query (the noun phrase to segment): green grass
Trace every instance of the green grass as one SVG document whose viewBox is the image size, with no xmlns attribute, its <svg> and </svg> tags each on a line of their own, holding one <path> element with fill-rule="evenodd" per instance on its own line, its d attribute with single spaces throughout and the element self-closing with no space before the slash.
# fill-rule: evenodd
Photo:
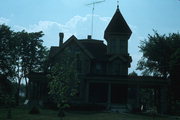
<svg viewBox="0 0 180 120">
<path fill-rule="evenodd" d="M 154 117 L 140 115 L 130 114 L 117 113 L 99 112 L 68 112 L 66 117 L 63 118 L 63 120 L 153 120 L 153 118 Z M 32 115 L 28 114 L 29 110 L 30 109 L 22 108 L 14 108 L 16 109 L 12 109 L 12 120 L 62 120 L 58 117 L 57 116 L 57 111 L 47 110 L 41 109 L 40 112 L 42 112 L 38 115 Z M 0 120 L 6 120 L 7 109 L 0 109 Z M 156 117 L 154 120 L 176 120 L 175 117 Z"/>
</svg>

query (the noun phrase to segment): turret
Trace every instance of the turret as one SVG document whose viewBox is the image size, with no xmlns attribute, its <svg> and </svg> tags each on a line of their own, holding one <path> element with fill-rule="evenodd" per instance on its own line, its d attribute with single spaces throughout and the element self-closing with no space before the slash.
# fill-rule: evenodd
<svg viewBox="0 0 180 120">
<path fill-rule="evenodd" d="M 132 32 L 125 20 L 121 13 L 119 9 L 119 6 L 118 6 L 116 11 L 109 24 L 106 29 L 104 33 L 104 37 L 107 42 L 107 53 L 108 55 L 121 54 L 128 54 L 128 40 L 130 37 L 132 33 Z"/>
</svg>

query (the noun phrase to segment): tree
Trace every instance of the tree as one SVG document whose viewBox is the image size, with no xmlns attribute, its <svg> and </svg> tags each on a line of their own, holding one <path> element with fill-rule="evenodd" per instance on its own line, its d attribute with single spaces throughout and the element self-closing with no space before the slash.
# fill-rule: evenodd
<svg viewBox="0 0 180 120">
<path fill-rule="evenodd" d="M 13 97 L 13 83 L 11 83 L 11 81 L 7 79 L 5 75 L 0 75 L 0 105 L 8 105 L 5 103 L 8 103 L 8 101 L 11 101 L 6 99 L 8 95 L 8 99 L 9 97 Z"/>
<path fill-rule="evenodd" d="M 78 79 L 77 72 L 75 68 L 75 59 L 74 61 L 73 57 L 67 56 L 62 59 L 61 58 L 61 63 L 54 65 L 51 70 L 51 74 L 49 74 L 50 82 L 49 81 L 49 86 L 50 90 L 49 93 L 53 98 L 59 109 L 59 116 L 62 117 L 64 116 L 64 109 L 68 107 L 70 105 L 68 104 L 72 97 L 75 96 L 78 91 L 78 89 L 77 91 L 79 81 Z"/>
<path fill-rule="evenodd" d="M 11 28 L 3 24 L 1 25 L 0 26 L 0 104 L 8 106 L 8 111 L 7 118 L 11 118 L 11 105 L 13 102 L 13 87 L 11 82 L 13 81 L 13 76 L 15 75 L 15 71 L 16 67 L 15 66 L 16 62 L 15 57 L 16 52 L 12 49 L 15 49 L 16 43 L 16 41 L 14 39 L 14 32 L 10 29 Z"/>
<path fill-rule="evenodd" d="M 19 44 L 17 45 L 16 62 L 16 68 L 17 66 L 16 72 L 16 76 L 18 85 L 17 92 L 17 105 L 18 103 L 18 97 L 20 86 L 22 79 L 24 79 L 26 84 L 26 99 L 28 96 L 28 74 L 31 72 L 42 72 L 44 67 L 44 63 L 45 63 L 47 57 L 48 51 L 46 47 L 42 45 L 43 41 L 43 40 L 40 39 L 43 35 L 42 31 L 33 33 L 31 33 L 25 32 L 24 30 L 20 32 L 17 32 L 15 36 L 15 37 Z"/>
<path fill-rule="evenodd" d="M 48 53 L 47 48 L 42 45 L 43 40 L 39 39 L 43 36 L 43 32 L 28 33 L 24 31 L 24 30 L 20 32 L 16 32 L 12 31 L 9 27 L 3 24 L 4 25 L 0 25 L 0 104 L 4 104 L 8 105 L 8 109 L 9 108 L 7 117 L 10 118 L 11 116 L 11 106 L 14 102 L 14 95 L 12 91 L 15 91 L 12 89 L 8 89 L 8 87 L 13 88 L 16 86 L 16 91 L 15 95 L 16 99 L 16 104 L 19 104 L 19 94 L 21 82 L 24 79 L 26 83 L 26 96 L 28 91 L 28 82 L 27 78 L 28 74 L 32 71 L 42 71 L 44 67 L 43 65 L 47 56 Z M 12 81 L 17 82 L 17 85 L 13 83 L 12 85 Z"/>
<path fill-rule="evenodd" d="M 26 85 L 28 85 L 28 74 L 33 71 L 33 72 L 37 72 L 43 71 L 45 62 L 48 54 L 48 51 L 46 47 L 42 45 L 43 41 L 43 40 L 39 39 L 43 36 L 43 31 L 38 32 L 30 33 L 24 31 L 24 30 L 20 32 L 15 32 L 11 30 L 9 26 L 4 25 L 0 25 L 0 75 L 2 75 L 11 80 L 17 82 L 16 99 L 17 104 L 19 104 L 19 95 L 20 85 L 23 79 L 24 80 L 25 80 Z M 28 90 L 28 86 L 26 86 L 26 96 L 27 98 Z"/>
<path fill-rule="evenodd" d="M 12 77 L 14 75 L 15 65 L 15 53 L 16 53 L 14 49 L 14 46 L 16 46 L 16 42 L 14 40 L 14 33 L 11 29 L 10 31 L 10 27 L 7 26 L 3 24 L 4 25 L 0 25 L 0 75 L 5 75 L 7 77 Z"/>
<path fill-rule="evenodd" d="M 180 34 L 178 33 L 169 34 L 168 36 L 159 34 L 155 31 L 154 30 L 154 35 L 148 35 L 148 40 L 141 41 L 141 45 L 139 46 L 140 50 L 143 54 L 143 56 L 139 62 L 138 63 L 138 69 L 143 71 L 143 74 L 152 74 L 156 76 L 161 76 L 166 78 L 170 76 L 171 72 L 171 71 L 170 67 L 172 66 L 171 62 L 172 61 L 174 60 L 172 56 L 177 52 L 180 47 Z M 173 66 L 177 66 L 177 63 L 176 65 L 174 64 Z"/>
<path fill-rule="evenodd" d="M 139 45 L 140 50 L 143 54 L 142 58 L 139 60 L 137 69 L 142 70 L 144 75 L 148 75 L 159 76 L 166 78 L 170 78 L 171 80 L 171 93 L 175 94 L 172 96 L 177 99 L 180 99 L 180 95 L 175 91 L 179 91 L 180 90 L 178 86 L 180 85 L 180 81 L 178 80 L 180 77 L 179 73 L 180 69 L 180 34 L 178 33 L 174 33 L 167 35 L 161 35 L 155 31 L 154 30 L 154 35 L 148 35 L 148 39 L 141 42 L 140 47 Z"/>
</svg>

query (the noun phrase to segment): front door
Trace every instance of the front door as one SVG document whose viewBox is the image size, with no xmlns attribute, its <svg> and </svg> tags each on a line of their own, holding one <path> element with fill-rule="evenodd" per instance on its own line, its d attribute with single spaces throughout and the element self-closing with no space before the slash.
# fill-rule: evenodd
<svg viewBox="0 0 180 120">
<path fill-rule="evenodd" d="M 108 90 L 108 84 L 106 83 L 90 83 L 89 86 L 89 101 L 93 103 L 106 103 L 107 102 Z"/>
<path fill-rule="evenodd" d="M 128 89 L 127 85 L 123 84 L 111 84 L 111 103 L 114 104 L 126 104 L 127 102 L 127 97 Z"/>
</svg>

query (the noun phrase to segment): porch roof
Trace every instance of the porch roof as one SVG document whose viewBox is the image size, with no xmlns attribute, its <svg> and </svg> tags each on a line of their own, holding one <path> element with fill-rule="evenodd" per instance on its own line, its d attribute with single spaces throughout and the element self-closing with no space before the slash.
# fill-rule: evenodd
<svg viewBox="0 0 180 120">
<path fill-rule="evenodd" d="M 132 85 L 148 86 L 160 86 L 165 85 L 165 86 L 170 84 L 170 80 L 169 79 L 165 79 L 161 77 L 144 76 L 126 76 L 110 75 L 89 75 L 84 78 L 84 79 L 88 81 L 89 82 L 105 83 L 112 83 Z"/>
</svg>

